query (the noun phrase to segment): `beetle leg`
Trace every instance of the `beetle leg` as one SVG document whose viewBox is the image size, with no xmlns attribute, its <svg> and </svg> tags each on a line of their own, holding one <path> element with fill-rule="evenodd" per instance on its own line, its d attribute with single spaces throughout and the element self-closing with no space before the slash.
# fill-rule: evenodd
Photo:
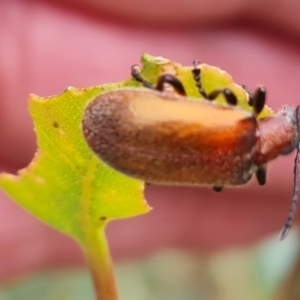
<svg viewBox="0 0 300 300">
<path fill-rule="evenodd" d="M 226 88 L 217 89 L 208 94 L 206 92 L 203 88 L 201 84 L 201 69 L 197 67 L 199 63 L 198 61 L 194 61 L 193 64 L 194 67 L 192 71 L 195 82 L 199 92 L 204 98 L 208 100 L 212 100 L 216 99 L 219 94 L 223 94 L 228 104 L 235 105 L 237 104 L 237 99 L 233 92 L 230 89 Z"/>
<path fill-rule="evenodd" d="M 164 74 L 160 76 L 157 82 L 157 86 L 152 85 L 151 83 L 147 81 L 140 75 L 138 66 L 134 64 L 131 68 L 131 74 L 134 79 L 140 82 L 146 87 L 154 90 L 163 91 L 164 89 L 164 84 L 167 83 L 171 85 L 175 90 L 178 94 L 185 96 L 186 94 L 185 90 L 181 82 L 174 76 L 170 74 Z"/>
<path fill-rule="evenodd" d="M 213 190 L 216 192 L 218 192 L 222 191 L 223 187 L 224 186 L 213 186 Z"/>
<path fill-rule="evenodd" d="M 237 99 L 235 95 L 230 89 L 226 88 L 222 89 L 217 89 L 213 91 L 209 94 L 208 93 L 207 98 L 208 100 L 212 100 L 216 99 L 219 94 L 223 94 L 228 104 L 232 105 L 236 105 L 237 103 Z"/>
<path fill-rule="evenodd" d="M 164 74 L 160 76 L 157 83 L 156 89 L 160 91 L 163 91 L 164 87 L 164 84 L 167 83 L 171 85 L 175 90 L 177 93 L 183 96 L 186 96 L 186 93 L 184 88 L 182 84 L 175 76 L 168 74 Z"/>
<path fill-rule="evenodd" d="M 259 184 L 260 185 L 264 185 L 266 182 L 266 167 L 264 166 L 259 166 L 258 169 L 255 174 L 258 182 Z"/>
<path fill-rule="evenodd" d="M 253 92 L 245 85 L 241 85 L 241 86 L 248 95 L 249 99 L 249 105 L 251 106 L 253 105 L 251 101 L 252 101 L 253 96 Z"/>
<path fill-rule="evenodd" d="M 193 67 L 192 71 L 194 80 L 199 92 L 203 97 L 207 99 L 207 95 L 201 84 L 201 69 L 197 67 L 199 63 L 199 61 L 195 60 L 193 62 Z"/>
<path fill-rule="evenodd" d="M 254 112 L 257 116 L 263 109 L 265 104 L 266 93 L 266 89 L 263 87 L 259 87 L 255 92 L 255 93 L 251 95 L 249 93 L 249 105 L 254 107 Z"/>
<path fill-rule="evenodd" d="M 146 87 L 151 89 L 156 90 L 156 87 L 151 84 L 151 83 L 147 81 L 143 78 L 142 77 L 140 74 L 139 69 L 137 65 L 133 65 L 131 68 L 131 74 L 133 78 L 139 82 L 140 82 Z"/>
</svg>

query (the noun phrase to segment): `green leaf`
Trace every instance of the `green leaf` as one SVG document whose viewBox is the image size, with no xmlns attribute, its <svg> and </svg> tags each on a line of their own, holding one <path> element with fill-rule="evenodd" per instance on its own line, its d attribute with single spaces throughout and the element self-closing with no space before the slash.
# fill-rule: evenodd
<svg viewBox="0 0 300 300">
<path fill-rule="evenodd" d="M 143 198 L 143 182 L 129 178 L 113 170 L 99 160 L 88 147 L 81 132 L 81 121 L 84 108 L 89 101 L 111 87 L 111 85 L 84 89 L 70 88 L 60 95 L 43 99 L 32 94 L 29 99 L 29 109 L 34 122 L 35 129 L 37 136 L 39 149 L 33 160 L 27 168 L 20 171 L 17 176 L 6 174 L 1 175 L 1 185 L 16 201 L 42 220 L 62 231 L 74 237 L 85 245 L 86 231 L 101 227 L 107 220 L 132 216 L 147 212 L 149 208 Z"/>
</svg>

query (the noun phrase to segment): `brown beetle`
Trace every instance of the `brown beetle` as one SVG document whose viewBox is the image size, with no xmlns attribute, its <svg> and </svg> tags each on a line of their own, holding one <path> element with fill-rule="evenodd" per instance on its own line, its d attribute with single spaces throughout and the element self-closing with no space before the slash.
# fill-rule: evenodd
<svg viewBox="0 0 300 300">
<path fill-rule="evenodd" d="M 299 124 L 299 107 L 293 107 L 285 106 L 274 115 L 258 120 L 257 115 L 262 111 L 265 101 L 265 89 L 261 86 L 253 95 L 249 93 L 249 104 L 254 107 L 252 113 L 242 109 L 236 106 L 237 100 L 233 92 L 226 88 L 219 89 L 207 94 L 201 85 L 201 71 L 194 62 L 193 74 L 199 93 L 207 100 L 197 101 L 185 96 L 185 91 L 183 86 L 177 78 L 168 74 L 161 75 L 155 87 L 141 77 L 136 66 L 132 66 L 132 76 L 148 88 L 125 88 L 105 93 L 90 102 L 84 112 L 82 127 L 84 136 L 91 149 L 106 163 L 115 169 L 125 174 L 142 180 L 148 183 L 167 185 L 185 185 L 212 186 L 215 191 L 221 191 L 223 186 L 238 186 L 247 183 L 255 173 L 259 184 L 263 185 L 266 181 L 266 164 L 281 154 L 286 154 L 297 148 L 297 153 L 295 161 L 294 194 L 289 215 L 279 239 L 285 238 L 291 225 L 298 199 Z M 227 101 L 227 105 L 214 104 L 213 100 L 222 93 Z M 164 83 L 170 84 L 177 93 L 164 92 Z"/>
</svg>

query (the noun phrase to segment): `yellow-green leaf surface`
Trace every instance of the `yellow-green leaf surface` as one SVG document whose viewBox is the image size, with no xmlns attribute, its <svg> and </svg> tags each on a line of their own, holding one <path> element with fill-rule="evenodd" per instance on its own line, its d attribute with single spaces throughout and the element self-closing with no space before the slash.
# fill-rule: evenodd
<svg viewBox="0 0 300 300">
<path fill-rule="evenodd" d="M 143 199 L 143 185 L 140 181 L 134 180 L 112 170 L 95 157 L 86 144 L 81 131 L 81 121 L 84 108 L 89 101 L 105 90 L 110 89 L 110 85 L 86 89 L 69 88 L 60 95 L 47 98 L 42 98 L 31 94 L 29 100 L 29 110 L 33 119 L 38 140 L 38 151 L 33 160 L 27 168 L 20 171 L 18 175 L 1 174 L 1 186 L 19 203 L 35 215 L 51 225 L 75 237 L 84 243 L 85 239 L 84 231 L 88 228 L 100 227 L 106 220 L 136 215 L 148 211 L 148 207 Z"/>
</svg>

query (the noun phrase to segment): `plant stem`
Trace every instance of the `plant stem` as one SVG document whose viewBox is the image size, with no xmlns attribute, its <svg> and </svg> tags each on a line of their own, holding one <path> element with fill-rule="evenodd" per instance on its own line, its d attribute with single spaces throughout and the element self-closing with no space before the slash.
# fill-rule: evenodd
<svg viewBox="0 0 300 300">
<path fill-rule="evenodd" d="M 115 280 L 113 265 L 110 255 L 109 248 L 105 236 L 104 228 L 102 228 L 97 232 L 89 236 L 94 238 L 87 240 L 90 242 L 85 246 L 87 258 L 92 275 L 97 300 L 118 300 L 118 295 Z"/>
</svg>

